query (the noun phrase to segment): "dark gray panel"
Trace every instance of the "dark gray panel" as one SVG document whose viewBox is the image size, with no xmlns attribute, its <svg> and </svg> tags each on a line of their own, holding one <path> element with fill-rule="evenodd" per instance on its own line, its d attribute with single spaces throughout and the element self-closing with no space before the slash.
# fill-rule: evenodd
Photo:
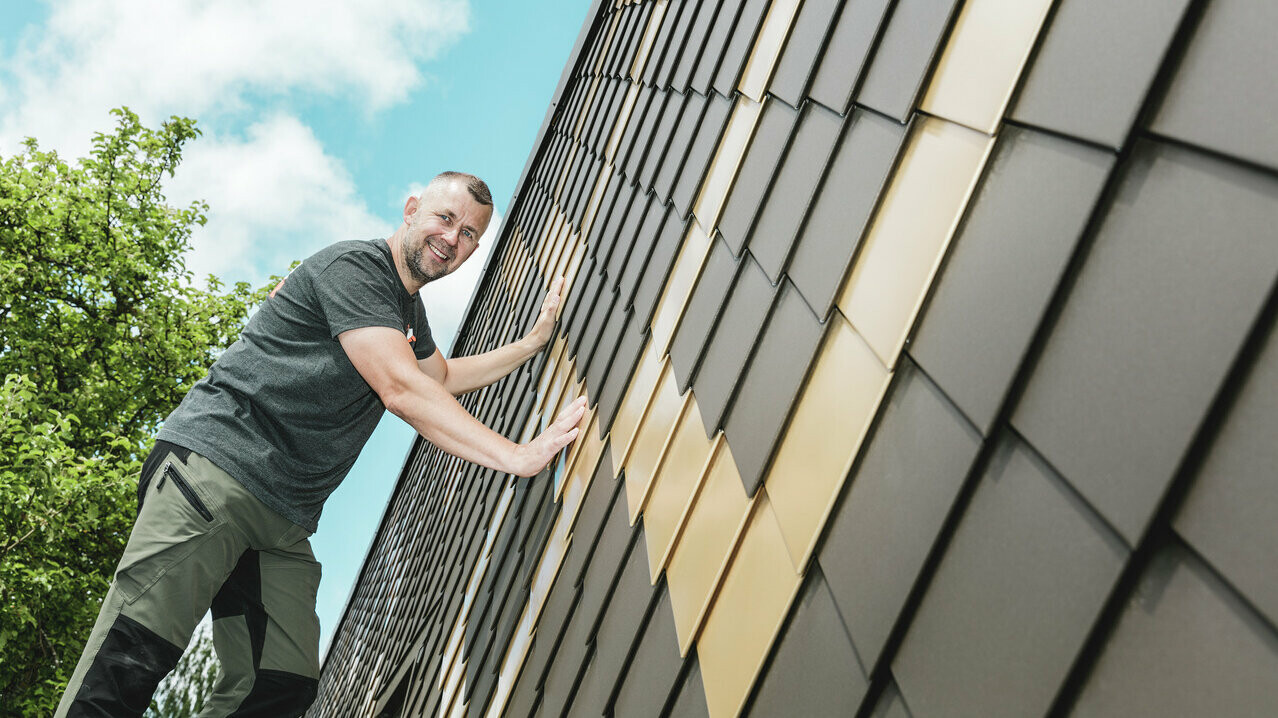
<svg viewBox="0 0 1278 718">
<path fill-rule="evenodd" d="M 604 280 L 601 268 L 592 263 L 584 266 L 575 281 L 575 288 L 569 298 L 570 306 L 566 307 L 560 319 L 561 332 L 566 338 L 567 348 L 567 357 L 575 356 L 583 335 L 586 322 L 599 294 Z M 545 363 L 539 357 L 539 362 Z"/>
<path fill-rule="evenodd" d="M 592 310 L 591 315 L 583 332 L 583 336 L 578 348 L 577 361 L 577 369 L 579 376 L 589 367 L 604 331 L 613 325 L 607 322 L 613 315 L 613 308 L 617 301 L 616 291 L 610 291 L 605 286 Z"/>
<path fill-rule="evenodd" d="M 1278 3 L 1249 0 L 1218 0 L 1207 7 L 1151 128 L 1156 132 L 1273 168 L 1278 170 L 1278 124 L 1273 121 L 1278 112 L 1278 83 L 1274 83 L 1274 69 L 1278 64 Z"/>
<path fill-rule="evenodd" d="M 693 3 L 682 0 L 668 0 L 662 20 L 644 67 L 643 83 L 660 87 L 664 87 L 664 83 L 660 81 L 660 67 L 666 55 L 677 51 L 678 47 L 671 47 L 680 16 L 684 14 L 684 9 Z"/>
<path fill-rule="evenodd" d="M 681 5 L 678 22 L 668 40 L 668 48 L 662 59 L 661 66 L 654 80 L 656 84 L 668 87 L 672 85 L 673 77 L 679 66 L 679 60 L 682 53 L 687 49 L 685 45 L 689 40 L 689 33 L 693 26 L 700 0 L 684 0 Z M 680 92 L 686 85 L 685 81 L 682 86 L 674 88 Z M 700 49 L 694 46 L 693 51 Z"/>
<path fill-rule="evenodd" d="M 1072 0 L 1059 4 L 1011 115 L 1017 120 L 1117 148 L 1123 145 L 1190 0 L 1151 3 L 1135 0 Z"/>
<path fill-rule="evenodd" d="M 856 102 L 884 113 L 902 122 L 906 121 L 914 107 L 935 56 L 939 53 L 942 39 L 955 6 L 955 0 L 897 0 L 882 38 L 871 62 L 863 84 L 856 97 Z"/>
<path fill-rule="evenodd" d="M 792 26 L 783 51 L 778 61 L 768 88 L 769 93 L 795 107 L 799 107 L 818 56 L 820 54 L 834 14 L 838 10 L 839 0 L 809 0 L 801 5 Z"/>
<path fill-rule="evenodd" d="M 697 9 L 696 16 L 687 41 L 679 59 L 678 66 L 672 76 L 670 84 L 675 89 L 686 91 L 691 83 L 699 62 L 701 61 L 712 26 L 718 15 L 722 0 L 700 0 L 695 3 Z M 709 68 L 709 73 L 713 73 L 715 68 Z"/>
<path fill-rule="evenodd" d="M 614 715 L 627 717 L 657 718 L 670 695 L 682 664 L 669 596 L 663 587 L 656 605 L 639 641 L 633 657 L 620 686 L 614 705 Z"/>
<path fill-rule="evenodd" d="M 655 195 L 650 195 L 640 227 L 634 239 L 632 250 L 619 279 L 619 288 L 622 300 L 627 307 L 631 306 L 637 287 L 646 269 L 650 256 L 657 241 L 667 212 L 660 199 Z"/>
<path fill-rule="evenodd" d="M 948 714 L 1016 717 L 1045 714 L 1098 615 L 1128 555 L 1121 541 L 1030 449 L 1007 432 L 1005 441 L 997 448 L 893 662 L 892 669 L 906 701 L 918 715 Z M 990 690 L 991 676 L 997 676 L 997 690 Z"/>
<path fill-rule="evenodd" d="M 1145 143 L 1136 148 L 1131 165 L 1013 419 L 1020 432 L 1133 543 L 1138 539 L 1209 405 L 1278 272 L 1278 244 L 1272 240 L 1278 216 L 1278 180 L 1177 147 Z"/>
<path fill-rule="evenodd" d="M 1104 650 L 1075 707 L 1074 714 L 1090 716 L 1273 716 L 1278 697 L 1278 636 L 1227 587 L 1191 553 L 1173 543 L 1156 556 Z"/>
<path fill-rule="evenodd" d="M 604 434 L 608 431 L 639 358 L 648 335 L 646 324 L 639 319 L 637 315 L 632 313 L 628 319 L 610 369 L 600 389 L 596 390 L 597 412 L 600 433 Z"/>
<path fill-rule="evenodd" d="M 583 671 L 578 685 L 571 702 L 564 714 L 565 718 L 597 718 L 603 715 L 601 706 L 606 697 L 606 691 L 610 686 L 605 685 L 606 679 L 601 676 L 597 668 L 597 654 L 592 645 L 589 650 L 590 657 Z"/>
<path fill-rule="evenodd" d="M 622 308 L 622 301 L 618 300 L 614 305 L 610 316 L 601 333 L 600 339 L 596 348 L 586 364 L 577 364 L 578 376 L 585 376 L 587 391 L 594 391 L 597 399 L 600 394 L 617 348 L 632 320 L 632 312 Z"/>
<path fill-rule="evenodd" d="M 637 194 L 628 211 L 619 231 L 612 239 L 614 245 L 608 255 L 607 275 L 614 279 L 615 283 L 619 284 L 630 256 L 638 244 L 642 244 L 646 238 L 640 234 L 645 224 L 647 215 L 652 204 L 658 200 L 651 194 Z M 628 305 L 628 297 L 623 296 L 623 301 Z"/>
<path fill-rule="evenodd" d="M 666 206 L 666 215 L 658 233 L 654 246 L 633 299 L 633 306 L 641 327 L 646 327 L 650 322 L 665 285 L 667 277 L 677 256 L 687 230 L 687 223 L 682 221 L 675 213 L 673 206 Z"/>
<path fill-rule="evenodd" d="M 789 276 L 822 320 L 829 312 L 904 138 L 905 126 L 857 109 L 853 114 L 824 181 L 816 194 L 810 215 L 800 233 L 788 271 Z"/>
<path fill-rule="evenodd" d="M 525 671 L 521 674 L 513 688 L 506 705 L 505 714 L 512 716 L 534 716 L 540 695 Z M 435 694 L 441 691 L 431 690 L 427 694 Z M 436 674 L 432 672 L 423 674 L 429 676 Z M 433 713 L 424 713 L 421 715 L 433 715 Z"/>
<path fill-rule="evenodd" d="M 635 537 L 641 534 L 642 526 L 630 527 L 625 498 L 615 501 L 600 531 L 598 541 L 589 559 L 582 581 L 582 598 L 570 622 L 580 627 L 580 636 L 583 641 L 592 641 L 603 609 L 611 594 L 617 578 L 628 556 Z M 639 544 L 639 551 L 644 552 L 643 544 Z"/>
<path fill-rule="evenodd" d="M 667 150 L 670 146 L 686 103 L 686 98 L 677 92 L 671 91 L 657 127 L 650 141 L 650 148 L 640 173 L 637 178 L 643 187 L 652 188 L 662 164 L 666 159 Z"/>
<path fill-rule="evenodd" d="M 898 688 L 894 682 L 889 680 L 874 709 L 869 718 L 913 718 L 906 706 Z"/>
<path fill-rule="evenodd" d="M 746 152 L 718 222 L 718 229 L 733 250 L 734 255 L 740 256 L 757 213 L 765 197 L 799 116 L 798 111 L 779 101 L 766 100 L 754 136 Z"/>
<path fill-rule="evenodd" d="M 573 538 L 560 569 L 556 584 L 566 581 L 570 587 L 579 584 L 587 562 L 606 519 L 613 510 L 622 483 L 613 479 L 613 473 L 610 443 L 605 443 L 604 450 L 583 501 L 573 532 Z M 623 506 L 626 500 L 620 499 Z"/>
<path fill-rule="evenodd" d="M 1115 159 L 1113 154 L 1038 132 L 1006 126 L 981 186 L 975 193 L 910 353 L 983 432 L 987 432 L 1086 224 Z"/>
<path fill-rule="evenodd" d="M 701 367 L 697 373 L 693 387 L 707 435 L 711 437 L 717 432 L 732 400 L 739 378 L 744 370 L 778 292 L 748 252 L 743 258 L 737 279 L 730 293 L 714 334 L 705 349 Z"/>
<path fill-rule="evenodd" d="M 686 99 L 685 106 L 653 183 L 653 191 L 664 201 L 670 199 L 687 154 L 708 103 L 704 97 L 695 93 L 689 93 Z M 693 168 L 694 171 L 701 171 L 701 168 Z"/>
<path fill-rule="evenodd" d="M 744 0 L 720 0 L 719 11 L 714 19 L 691 81 L 691 87 L 703 95 L 709 95 L 737 18 L 740 13 Z M 730 96 L 732 92 L 718 94 Z"/>
<path fill-rule="evenodd" d="M 525 663 L 519 682 L 529 684 L 535 689 L 540 687 L 552 659 L 569 616 L 577 601 L 579 592 L 570 577 L 566 578 L 561 574 L 549 593 L 537 627 L 535 639 Z"/>
<path fill-rule="evenodd" d="M 629 189 L 625 177 L 619 172 L 615 172 L 609 177 L 609 182 L 601 198 L 587 241 L 590 256 L 595 256 L 597 248 L 607 241 L 606 229 L 610 215 L 614 209 L 614 205 L 618 205 L 618 211 L 624 210 L 624 199 L 630 192 L 622 192 Z M 622 203 L 617 200 L 622 197 Z"/>
<path fill-rule="evenodd" d="M 623 188 L 610 213 L 598 245 L 595 249 L 594 256 L 602 271 L 612 263 L 620 264 L 620 260 L 613 258 L 613 254 L 620 251 L 624 260 L 624 253 L 629 249 L 629 241 L 634 237 L 635 225 L 627 225 L 631 212 L 642 212 L 645 194 L 636 186 L 631 185 Z M 607 273 L 612 279 L 618 275 L 615 267 Z M 619 239 L 623 235 L 625 239 L 618 250 Z"/>
<path fill-rule="evenodd" d="M 866 674 L 847 635 L 834 602 L 819 570 L 810 570 L 806 578 L 804 588 L 753 700 L 749 714 L 760 716 L 802 716 L 809 717 L 854 715 L 869 686 Z"/>
<path fill-rule="evenodd" d="M 980 446 L 980 436 L 925 376 L 904 359 L 864 457 L 852 476 L 850 489 L 830 519 L 830 530 L 817 556 L 858 651 L 868 667 L 874 665 L 955 500 Z"/>
<path fill-rule="evenodd" d="M 633 179 L 634 174 L 630 166 L 634 162 L 629 155 L 637 153 L 642 156 L 645 146 L 637 140 L 645 131 L 650 133 L 665 95 L 649 86 L 641 86 L 637 94 L 636 99 L 628 118 L 626 127 L 623 132 L 613 159 L 614 167 L 626 174 L 628 178 Z"/>
<path fill-rule="evenodd" d="M 738 394 L 724 423 L 724 430 L 747 495 L 752 497 L 763 479 L 790 413 L 821 340 L 823 328 L 792 284 L 786 281 L 782 284 L 777 305 L 760 340 L 759 346 L 738 388 Z"/>
<path fill-rule="evenodd" d="M 686 217 L 693 209 L 692 205 L 696 198 L 729 116 L 732 106 L 732 102 L 718 94 L 712 94 L 709 99 L 708 106 L 698 128 L 673 192 L 673 201 L 681 217 Z"/>
<path fill-rule="evenodd" d="M 628 77 L 634 61 L 636 52 L 642 41 L 655 3 L 641 3 L 630 6 L 630 15 L 632 19 L 624 36 L 626 40 L 616 58 L 613 73 L 622 77 Z"/>
<path fill-rule="evenodd" d="M 608 95 L 608 99 L 600 116 L 591 131 L 590 144 L 598 155 L 603 155 L 606 146 L 618 119 L 630 86 L 627 82 L 617 79 L 605 79 Z"/>
<path fill-rule="evenodd" d="M 1177 530 L 1272 622 L 1278 626 L 1278 572 L 1274 571 L 1274 557 L 1278 555 L 1278 482 L 1274 481 L 1274 468 L 1278 466 L 1278 442 L 1274 441 L 1274 427 L 1278 425 L 1278 334 L 1272 332 L 1260 352 L 1228 418 L 1223 424 L 1175 524 Z"/>
<path fill-rule="evenodd" d="M 694 657 L 688 659 L 689 665 L 675 701 L 667 718 L 708 718 L 709 714 L 705 696 L 704 687 L 699 668 L 699 664 Z"/>
<path fill-rule="evenodd" d="M 725 95 L 731 95 L 735 90 L 754 44 L 759 29 L 763 21 L 770 0 L 745 0 L 731 33 L 714 81 L 715 89 Z"/>
<path fill-rule="evenodd" d="M 595 638 L 595 658 L 591 669 L 598 687 L 588 693 L 579 693 L 574 702 L 574 711 L 585 709 L 584 715 L 600 716 L 622 677 L 622 673 L 655 594 L 649 580 L 646 546 L 640 527 L 640 535 L 633 547 L 602 617 Z"/>
<path fill-rule="evenodd" d="M 679 94 L 658 89 L 635 137 L 635 143 L 626 159 L 625 168 L 628 175 L 637 182 L 645 191 L 649 183 L 643 180 L 640 172 L 645 158 L 652 152 L 656 152 L 658 156 L 665 147 L 659 145 L 659 131 L 665 132 L 664 137 L 668 137 L 673 128 L 673 123 L 664 117 L 667 106 L 672 104 L 677 105 L 680 99 Z"/>
<path fill-rule="evenodd" d="M 855 84 L 869 56 L 871 47 L 888 8 L 889 0 L 845 0 L 844 4 L 812 81 L 809 96 L 813 99 L 841 114 L 847 112 Z"/>
<path fill-rule="evenodd" d="M 810 103 L 804 111 L 766 201 L 760 210 L 749 240 L 750 250 L 774 284 L 779 280 L 794 241 L 839 137 L 844 122 L 840 116 L 816 103 Z"/>
<path fill-rule="evenodd" d="M 560 716 L 565 714 L 584 670 L 590 646 L 573 633 L 581 629 L 575 611 L 569 620 L 567 629 L 553 660 L 549 665 L 542 689 L 541 713 L 548 716 Z"/>
<path fill-rule="evenodd" d="M 737 262 L 728 246 L 717 237 L 712 242 L 705 264 L 688 300 L 683 317 L 669 347 L 669 358 L 682 395 L 691 383 L 707 340 L 715 324 L 736 272 Z"/>
</svg>

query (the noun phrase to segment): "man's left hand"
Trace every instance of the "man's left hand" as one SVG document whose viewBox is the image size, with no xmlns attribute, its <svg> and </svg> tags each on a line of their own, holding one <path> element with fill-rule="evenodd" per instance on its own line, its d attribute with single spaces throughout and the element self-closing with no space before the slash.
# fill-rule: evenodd
<svg viewBox="0 0 1278 718">
<path fill-rule="evenodd" d="M 540 310 L 537 320 L 528 335 L 528 339 L 538 348 L 544 346 L 549 340 L 552 334 L 561 297 L 561 293 L 565 278 L 561 276 L 553 280 Z"/>
</svg>

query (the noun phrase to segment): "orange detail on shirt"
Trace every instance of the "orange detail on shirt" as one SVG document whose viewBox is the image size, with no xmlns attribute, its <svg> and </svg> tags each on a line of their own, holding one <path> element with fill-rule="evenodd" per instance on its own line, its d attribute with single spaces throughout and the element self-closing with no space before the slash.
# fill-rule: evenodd
<svg viewBox="0 0 1278 718">
<path fill-rule="evenodd" d="M 406 325 L 406 337 L 410 344 L 415 344 L 416 338 L 413 329 L 411 326 Z"/>
<path fill-rule="evenodd" d="M 283 287 L 286 281 L 286 277 L 278 283 L 275 288 L 270 291 L 268 296 L 271 298 L 274 298 L 279 290 Z"/>
</svg>

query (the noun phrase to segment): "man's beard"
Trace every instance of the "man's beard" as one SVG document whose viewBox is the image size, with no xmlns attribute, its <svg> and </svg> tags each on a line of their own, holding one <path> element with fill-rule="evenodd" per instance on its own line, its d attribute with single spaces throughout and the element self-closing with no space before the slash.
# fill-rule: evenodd
<svg viewBox="0 0 1278 718">
<path fill-rule="evenodd" d="M 429 273 L 422 269 L 423 256 L 429 250 L 425 248 L 425 241 L 417 246 L 405 249 L 405 263 L 412 278 L 417 282 L 425 284 L 436 280 L 448 274 L 446 266 L 437 273 Z"/>
</svg>

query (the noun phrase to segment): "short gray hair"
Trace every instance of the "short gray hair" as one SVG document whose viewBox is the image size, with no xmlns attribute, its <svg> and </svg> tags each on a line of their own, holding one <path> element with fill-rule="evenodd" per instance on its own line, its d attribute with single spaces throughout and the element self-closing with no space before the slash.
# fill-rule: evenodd
<svg viewBox="0 0 1278 718">
<path fill-rule="evenodd" d="M 442 181 L 450 181 L 455 180 L 463 182 L 474 200 L 482 206 L 492 206 L 493 202 L 489 188 L 483 180 L 471 174 L 453 171 L 444 171 L 432 178 L 431 184 Z"/>
</svg>

